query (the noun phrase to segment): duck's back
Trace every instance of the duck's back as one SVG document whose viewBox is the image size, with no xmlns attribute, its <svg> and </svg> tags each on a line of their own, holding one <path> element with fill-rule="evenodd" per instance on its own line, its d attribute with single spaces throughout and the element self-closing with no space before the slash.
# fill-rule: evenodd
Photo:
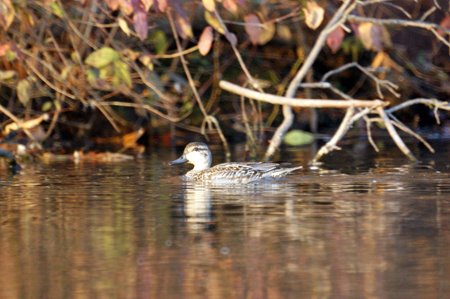
<svg viewBox="0 0 450 299">
<path fill-rule="evenodd" d="M 244 184 L 266 178 L 274 178 L 281 177 L 298 168 L 280 168 L 279 164 L 275 163 L 255 162 L 233 162 L 229 163 L 222 163 L 205 170 L 200 171 L 192 174 L 191 178 L 197 181 L 209 182 L 223 184 Z"/>
</svg>

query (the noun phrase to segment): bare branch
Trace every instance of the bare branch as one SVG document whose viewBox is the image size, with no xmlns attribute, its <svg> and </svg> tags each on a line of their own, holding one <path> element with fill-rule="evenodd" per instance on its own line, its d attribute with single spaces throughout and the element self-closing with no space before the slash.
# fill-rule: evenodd
<svg viewBox="0 0 450 299">
<path fill-rule="evenodd" d="M 383 19 L 367 17 L 363 17 L 354 15 L 348 15 L 348 20 L 360 22 L 367 22 L 384 25 L 402 26 L 407 27 L 413 27 L 420 28 L 428 30 L 434 29 L 438 29 L 447 34 L 450 34 L 450 30 L 443 27 L 438 24 L 434 23 L 426 22 L 418 20 L 413 20 L 391 19 Z"/>
<path fill-rule="evenodd" d="M 416 160 L 416 159 L 409 149 L 398 134 L 394 126 L 382 107 L 378 107 L 377 110 L 378 113 L 382 119 L 386 127 L 386 129 L 397 146 L 410 160 Z"/>
<path fill-rule="evenodd" d="M 399 88 L 399 86 L 390 81 L 377 78 L 376 76 L 372 74 L 371 69 L 362 66 L 356 62 L 351 62 L 353 63 L 348 63 L 326 73 L 322 78 L 320 82 L 325 82 L 330 77 L 336 74 L 344 71 L 350 68 L 355 67 L 357 68 L 375 82 L 376 86 L 377 92 L 380 98 L 385 98 L 380 88 L 383 87 L 390 91 L 394 95 L 397 97 L 400 97 L 400 94 L 395 91 Z"/>
<path fill-rule="evenodd" d="M 336 12 L 332 18 L 320 33 L 314 45 L 305 61 L 289 85 L 285 94 L 287 98 L 293 98 L 300 84 L 313 64 L 324 45 L 329 34 L 337 27 L 344 23 L 349 13 L 353 10 L 356 5 L 356 2 L 349 0 L 345 0 L 341 6 Z M 275 152 L 281 143 L 283 137 L 286 132 L 291 126 L 294 119 L 292 109 L 288 106 L 283 106 L 283 121 L 275 132 L 271 140 L 268 148 L 265 154 L 265 160 L 269 159 Z"/>
<path fill-rule="evenodd" d="M 348 100 L 340 100 L 338 99 L 334 100 L 330 99 L 326 100 L 322 99 L 307 99 L 291 98 L 258 92 L 247 88 L 242 87 L 232 83 L 223 80 L 219 82 L 219 86 L 225 90 L 249 98 L 277 105 L 284 105 L 293 107 L 316 108 L 350 108 L 348 107 L 376 108 L 380 106 L 385 106 L 389 104 L 388 102 L 377 100 L 358 100 L 354 99 Z"/>
<path fill-rule="evenodd" d="M 213 124 L 216 128 L 223 144 L 227 159 L 229 159 L 231 155 L 228 144 L 227 140 L 224 136 L 219 123 L 215 117 L 208 114 L 201 100 L 196 87 L 194 81 L 187 65 L 186 59 L 185 59 L 184 55 L 180 55 L 180 60 L 186 76 L 188 80 L 190 86 L 198 105 L 204 117 L 204 124 Z M 177 48 L 180 53 L 183 52 L 179 38 L 177 33 L 172 15 L 170 11 L 168 11 L 167 14 L 172 31 L 176 44 Z M 204 128 L 204 125 L 201 126 Z"/>
<path fill-rule="evenodd" d="M 323 146 L 320 149 L 312 161 L 313 164 L 317 163 L 319 159 L 330 152 L 334 150 L 338 150 L 340 149 L 337 145 L 337 144 L 342 138 L 346 133 L 352 125 L 351 121 L 352 117 L 354 114 L 354 109 L 355 108 L 352 107 L 348 108 L 343 120 L 342 121 L 338 129 L 334 135 L 329 142 L 328 142 Z"/>
</svg>

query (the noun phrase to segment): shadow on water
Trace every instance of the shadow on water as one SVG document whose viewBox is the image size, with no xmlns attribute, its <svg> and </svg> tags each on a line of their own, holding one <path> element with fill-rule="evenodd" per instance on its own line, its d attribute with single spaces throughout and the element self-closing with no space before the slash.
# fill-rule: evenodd
<svg viewBox="0 0 450 299">
<path fill-rule="evenodd" d="M 445 298 L 450 290 L 450 178 L 449 144 L 443 144 L 435 156 L 417 151 L 421 162 L 411 163 L 393 153 L 387 156 L 358 153 L 353 159 L 347 151 L 328 157 L 323 167 L 304 169 L 276 183 L 257 184 L 227 187 L 211 187 L 185 182 L 176 177 L 187 169 L 169 168 L 165 163 L 176 157 L 176 153 L 156 153 L 147 159 L 124 163 L 59 163 L 25 166 L 19 175 L 2 177 L 0 184 L 0 298 L 320 298 Z M 305 149 L 285 153 L 284 159 L 304 166 L 312 155 Z"/>
</svg>

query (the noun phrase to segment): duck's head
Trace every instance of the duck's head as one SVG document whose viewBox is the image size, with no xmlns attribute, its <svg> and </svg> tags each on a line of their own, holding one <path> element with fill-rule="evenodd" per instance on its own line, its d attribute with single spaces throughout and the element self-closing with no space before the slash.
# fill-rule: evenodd
<svg viewBox="0 0 450 299">
<path fill-rule="evenodd" d="M 205 143 L 199 142 L 192 142 L 187 145 L 184 150 L 182 156 L 177 159 L 170 162 L 169 164 L 172 165 L 181 164 L 186 162 L 194 165 L 194 171 L 198 171 L 202 170 L 207 169 L 211 166 L 212 159 L 211 157 L 211 153 L 208 147 Z"/>
</svg>

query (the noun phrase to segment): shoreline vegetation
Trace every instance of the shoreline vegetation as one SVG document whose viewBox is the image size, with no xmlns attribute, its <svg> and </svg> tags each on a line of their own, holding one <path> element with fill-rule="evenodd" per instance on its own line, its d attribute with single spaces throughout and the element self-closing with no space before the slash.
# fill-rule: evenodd
<svg viewBox="0 0 450 299">
<path fill-rule="evenodd" d="M 397 4 L 381 0 L 351 1 L 278 1 L 220 0 L 185 1 L 176 0 L 32 1 L 4 0 L 0 6 L 0 154 L 14 172 L 20 171 L 16 156 L 73 155 L 74 159 L 118 159 L 141 154 L 153 146 L 168 146 L 200 138 L 221 143 L 228 160 L 230 156 L 229 142 L 245 142 L 250 157 L 255 158 L 259 148 L 265 148 L 264 160 L 271 160 L 281 145 L 300 146 L 313 142 L 315 135 L 324 129 L 333 129 L 334 133 L 318 151 L 311 162 L 316 163 L 324 156 L 339 148 L 338 144 L 353 127 L 364 128 L 368 141 L 375 151 L 379 152 L 372 130 L 385 130 L 402 153 L 411 160 L 416 160 L 403 137 L 412 136 L 433 153 L 431 145 L 415 131 L 427 125 L 437 131 L 448 125 L 450 68 L 450 16 L 447 3 L 436 0 Z"/>
</svg>

